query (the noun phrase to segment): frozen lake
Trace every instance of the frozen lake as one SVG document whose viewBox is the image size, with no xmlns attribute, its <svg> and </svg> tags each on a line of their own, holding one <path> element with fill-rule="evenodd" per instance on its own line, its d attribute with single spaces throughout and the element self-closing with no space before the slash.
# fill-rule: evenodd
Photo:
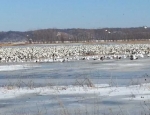
<svg viewBox="0 0 150 115">
<path fill-rule="evenodd" d="M 57 62 L 55 63 L 11 63 L 3 65 L 2 63 L 0 66 L 0 86 L 5 85 L 8 81 L 15 82 L 19 80 L 27 81 L 32 80 L 34 81 L 36 87 L 37 85 L 42 86 L 46 85 L 45 82 L 50 82 L 54 85 L 73 85 L 76 79 L 82 79 L 87 78 L 91 79 L 93 83 L 97 84 L 102 83 L 109 83 L 112 78 L 113 82 L 117 83 L 119 85 L 129 85 L 130 81 L 134 79 L 134 81 L 136 81 L 145 82 L 145 78 L 147 78 L 146 81 L 147 82 L 149 81 L 150 69 L 150 58 L 142 58 L 144 59 L 134 60 L 125 59 L 121 60 L 106 60 L 102 61 L 98 60 L 73 61 L 62 63 Z"/>
<path fill-rule="evenodd" d="M 26 87 L 31 83 L 34 88 L 50 86 L 62 86 L 75 85 L 76 80 L 83 82 L 85 78 L 89 78 L 94 84 L 107 84 L 111 86 L 109 90 L 111 90 L 111 87 L 124 87 L 132 85 L 139 85 L 143 83 L 150 83 L 150 59 L 148 58 L 142 58 L 144 59 L 134 60 L 125 59 L 121 60 L 103 60 L 105 61 L 95 60 L 73 61 L 62 63 L 57 62 L 55 63 L 18 63 L 0 64 L 0 86 L 7 86 L 18 85 L 19 82 L 21 87 Z M 106 96 L 102 95 L 102 96 L 98 93 L 90 93 L 60 94 L 54 95 L 50 93 L 46 94 L 34 93 L 31 89 L 31 93 L 24 93 L 20 95 L 12 97 L 8 98 L 4 98 L 4 97 L 0 99 L 0 114 L 17 115 L 35 114 L 50 115 L 48 114 L 54 115 L 58 115 L 62 114 L 73 115 L 81 114 L 82 115 L 93 114 L 98 115 L 104 114 L 108 115 L 117 114 L 137 114 L 141 115 L 142 114 L 149 113 L 149 97 L 146 101 L 144 100 L 133 100 L 134 94 L 130 94 L 117 95 L 117 93 L 113 96 Z M 149 93 L 143 94 L 148 95 Z M 136 96 L 140 95 L 140 93 Z"/>
<path fill-rule="evenodd" d="M 33 87 L 44 87 L 48 85 L 62 85 L 66 86 L 70 85 L 74 85 L 76 80 L 82 81 L 86 78 L 88 78 L 95 84 L 108 84 L 113 87 L 116 86 L 120 87 L 121 86 L 137 85 L 143 83 L 149 83 L 150 79 L 150 59 L 146 59 L 132 60 L 123 59 L 125 60 L 108 60 L 100 61 L 96 60 L 86 61 L 73 61 L 62 63 L 57 62 L 55 63 L 24 63 L 8 64 L 4 64 L 0 66 L 0 86 L 14 85 L 21 81 L 21 87 L 27 87 L 27 83 L 33 83 Z M 100 96 L 99 94 L 92 92 L 94 93 L 89 93 L 79 94 L 81 93 L 73 94 L 52 95 L 50 94 L 42 95 L 34 93 L 26 94 L 26 93 L 19 96 L 14 97 L 10 98 L 4 98 L 0 99 L 0 114 L 16 115 L 35 114 L 39 113 L 48 115 L 51 114 L 60 115 L 60 113 L 64 114 L 73 115 L 80 114 L 84 115 L 89 114 L 111 114 L 140 114 L 149 113 L 149 99 L 145 101 L 141 100 L 132 100 L 132 95 L 117 95 L 112 97 L 110 96 Z M 122 98 L 129 98 L 126 100 Z"/>
</svg>

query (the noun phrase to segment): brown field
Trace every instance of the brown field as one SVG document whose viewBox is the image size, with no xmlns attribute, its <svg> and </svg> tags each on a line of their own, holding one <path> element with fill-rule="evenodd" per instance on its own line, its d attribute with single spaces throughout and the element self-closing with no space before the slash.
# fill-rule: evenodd
<svg viewBox="0 0 150 115">
<path fill-rule="evenodd" d="M 96 41 L 84 42 L 79 42 L 77 43 L 90 44 L 112 44 L 110 43 L 114 44 L 112 43 L 119 44 L 150 44 L 150 41 L 148 40 L 144 40 L 138 41 L 140 40 L 135 40 L 133 41 L 102 41 L 94 42 Z M 14 42 L 12 43 L 0 43 L 0 47 L 7 46 L 18 46 L 27 45 L 31 45 L 28 43 L 23 42 L 21 43 Z M 58 44 L 71 44 L 69 43 L 55 43 Z M 36 43 L 31 43 L 34 44 Z M 40 42 L 39 44 L 41 44 Z M 45 42 L 44 44 L 46 44 Z"/>
<path fill-rule="evenodd" d="M 0 47 L 7 46 L 18 46 L 23 45 L 27 45 L 29 43 L 17 43 L 13 42 L 15 43 L 0 43 Z"/>
</svg>

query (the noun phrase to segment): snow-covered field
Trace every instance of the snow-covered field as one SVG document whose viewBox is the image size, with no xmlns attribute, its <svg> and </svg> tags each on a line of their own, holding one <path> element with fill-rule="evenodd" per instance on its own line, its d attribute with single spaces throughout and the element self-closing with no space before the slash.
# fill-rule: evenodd
<svg viewBox="0 0 150 115">
<path fill-rule="evenodd" d="M 30 88 L 28 87 L 22 88 L 6 86 L 7 87 L 1 87 L 0 90 L 0 97 L 1 101 L 3 99 L 14 98 L 27 94 L 34 94 L 32 93 L 39 95 L 68 95 L 73 94 L 71 95 L 84 94 L 96 94 L 100 96 L 125 96 L 127 97 L 121 99 L 144 100 L 150 100 L 150 83 L 146 83 L 148 84 L 134 85 L 133 85 L 125 87 L 112 87 L 108 85 L 110 84 L 95 84 L 94 87 L 89 87 L 85 85 L 86 86 L 54 86 L 46 87 Z"/>
<path fill-rule="evenodd" d="M 149 83 L 147 84 L 135 85 L 124 87 L 112 87 L 107 84 L 95 84 L 95 87 L 81 86 L 55 86 L 47 87 L 31 88 L 27 87 L 23 88 L 13 87 L 1 87 L 0 89 L 1 111 L 2 109 L 1 114 L 14 114 L 20 115 L 21 114 L 26 115 L 39 114 L 39 113 L 43 115 L 55 114 L 61 114 L 59 113 L 65 114 L 72 115 L 76 115 L 77 110 L 81 112 L 80 114 L 86 115 L 87 111 L 90 114 L 94 113 L 101 114 L 105 113 L 106 114 L 111 115 L 112 113 L 117 114 L 135 114 L 135 113 L 139 115 L 144 114 L 146 114 L 150 112 L 149 108 L 150 94 L 150 85 Z M 13 105 L 15 106 L 10 109 L 9 105 Z M 7 109 L 12 112 L 10 113 L 9 113 Z M 41 98 L 36 98 L 39 97 Z M 7 100 L 9 101 L 4 101 Z M 7 108 L 6 110 L 5 107 Z M 132 108 L 133 110 L 130 109 Z"/>
<path fill-rule="evenodd" d="M 6 58 L 1 58 L 0 71 L 0 114 L 3 115 L 146 115 L 150 113 L 150 71 L 149 45 L 128 45 L 124 47 L 126 45 L 109 45 L 107 48 L 105 45 L 101 46 L 97 45 L 88 45 L 81 47 L 80 45 L 72 46 L 59 46 L 52 48 L 40 46 L 36 47 L 32 53 L 37 55 L 32 56 L 34 55 L 28 55 L 28 51 L 31 54 L 32 48 L 25 48 L 27 47 L 19 48 L 5 48 L 0 50 L 1 56 L 8 56 L 13 50 L 12 57 Z M 91 56 L 78 55 L 81 50 L 83 54 L 90 52 L 91 50 L 93 53 L 96 48 L 96 55 Z M 56 53 L 60 54 L 56 56 L 57 59 L 53 61 L 51 55 L 52 57 L 52 52 L 46 52 L 55 50 L 56 47 Z M 130 60 L 130 55 L 135 52 L 135 56 L 139 58 L 137 59 Z M 57 53 L 61 52 L 61 48 L 65 49 L 70 48 L 72 49 L 67 49 L 67 52 Z M 67 58 L 69 59 L 63 63 L 57 60 L 67 59 Z M 26 60 L 27 55 L 33 59 Z M 101 55 L 105 57 L 104 60 L 100 60 Z M 45 54 L 41 53 L 43 51 L 42 48 L 45 48 Z M 18 57 L 14 56 L 13 53 L 17 53 Z M 24 48 L 29 50 L 26 52 L 24 52 Z M 115 56 L 121 56 L 121 59 L 119 59 Z M 114 52 L 117 54 L 112 54 L 108 55 L 108 54 Z M 66 56 L 70 53 L 71 53 L 71 56 Z M 122 52 L 126 52 L 126 54 L 121 54 Z M 36 58 L 40 55 L 39 59 Z M 130 47 L 133 50 L 129 50 Z M 101 51 L 105 49 L 105 52 Z M 73 59 L 74 53 L 76 53 Z M 34 62 L 37 60 L 37 63 Z M 101 50 L 99 51 L 99 47 Z M 5 52 L 4 54 L 3 49 Z M 26 56 L 22 57 L 19 56 Z"/>
</svg>

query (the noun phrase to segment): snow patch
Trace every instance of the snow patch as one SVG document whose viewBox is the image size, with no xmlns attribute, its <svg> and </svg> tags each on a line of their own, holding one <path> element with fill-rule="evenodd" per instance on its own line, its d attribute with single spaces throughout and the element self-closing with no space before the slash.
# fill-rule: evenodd
<svg viewBox="0 0 150 115">
<path fill-rule="evenodd" d="M 0 71 L 13 71 L 17 70 L 28 69 L 34 67 L 38 67 L 36 66 L 35 66 L 31 65 L 33 66 L 26 64 L 24 65 L 1 65 L 0 67 Z"/>
<path fill-rule="evenodd" d="M 122 99 L 146 100 L 150 99 L 150 84 L 136 85 L 134 85 L 126 87 L 111 87 L 107 84 L 96 84 L 95 87 L 91 87 L 83 86 L 84 87 L 78 86 L 58 86 L 44 87 L 32 88 L 34 89 L 26 88 L 14 88 L 16 87 L 9 89 L 11 88 L 5 87 L 1 87 L 0 90 L 0 99 L 14 98 L 19 96 L 27 94 L 31 94 L 33 93 L 39 95 L 61 95 L 78 94 L 98 94 L 100 96 L 125 96 L 127 97 Z"/>
</svg>

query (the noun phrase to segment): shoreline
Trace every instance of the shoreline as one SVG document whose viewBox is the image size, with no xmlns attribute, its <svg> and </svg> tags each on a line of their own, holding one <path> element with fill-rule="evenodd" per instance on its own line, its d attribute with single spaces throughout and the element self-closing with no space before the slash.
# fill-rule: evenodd
<svg viewBox="0 0 150 115">
<path fill-rule="evenodd" d="M 82 42 L 70 42 L 66 41 L 65 43 L 58 43 L 60 42 L 56 43 L 34 43 L 30 44 L 26 42 L 16 42 L 8 43 L 10 42 L 6 43 L 0 43 L 0 47 L 7 46 L 22 46 L 37 45 L 62 45 L 77 44 L 84 44 L 82 45 L 86 44 L 84 45 L 90 44 L 88 45 L 92 44 L 90 45 L 95 44 L 150 44 L 150 41 L 148 40 L 137 40 L 125 41 L 119 40 L 117 41 L 99 41 L 95 42 L 97 41 L 84 42 L 80 41 Z"/>
</svg>

